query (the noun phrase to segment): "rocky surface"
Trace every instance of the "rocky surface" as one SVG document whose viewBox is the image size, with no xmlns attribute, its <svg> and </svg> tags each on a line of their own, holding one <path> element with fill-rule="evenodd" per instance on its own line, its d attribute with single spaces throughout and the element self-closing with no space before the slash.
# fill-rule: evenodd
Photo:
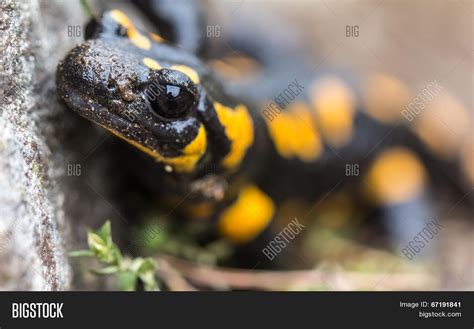
<svg viewBox="0 0 474 329">
<path fill-rule="evenodd" d="M 0 265 L 0 288 L 10 290 L 64 290 L 70 287 L 71 273 L 66 251 L 69 233 L 64 207 L 65 192 L 59 183 L 65 173 L 65 156 L 56 137 L 61 127 L 56 123 L 64 108 L 56 99 L 54 77 L 57 62 L 76 41 L 67 34 L 67 21 L 82 14 L 78 2 L 61 2 L 51 1 L 39 3 L 33 0 L 25 1 L 0 0 L 0 7 Z"/>
</svg>

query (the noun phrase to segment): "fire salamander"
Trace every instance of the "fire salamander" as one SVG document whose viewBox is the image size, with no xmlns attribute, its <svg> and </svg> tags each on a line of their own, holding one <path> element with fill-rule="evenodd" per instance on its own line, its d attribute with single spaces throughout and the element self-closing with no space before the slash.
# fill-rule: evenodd
<svg viewBox="0 0 474 329">
<path fill-rule="evenodd" d="M 358 93 L 343 79 L 336 75 L 315 73 L 305 69 L 285 73 L 289 66 L 281 65 L 279 74 L 267 75 L 268 71 L 277 70 L 275 65 L 265 69 L 236 93 L 225 82 L 239 73 L 238 67 L 252 67 L 260 65 L 251 59 L 239 58 L 203 62 L 195 54 L 200 46 L 191 41 L 189 47 L 177 46 L 160 35 L 139 30 L 123 11 L 112 10 L 104 13 L 99 21 L 93 20 L 87 27 L 86 41 L 78 45 L 60 62 L 57 72 L 57 86 L 60 96 L 71 109 L 156 160 L 156 184 L 163 199 L 176 201 L 185 216 L 209 220 L 215 233 L 238 245 L 248 245 L 273 229 L 270 224 L 286 201 L 297 198 L 307 200 L 310 206 L 306 216 L 317 211 L 319 202 L 349 193 L 355 204 L 371 209 L 381 217 L 398 248 L 411 239 L 434 215 L 430 205 L 429 178 L 443 176 L 438 173 L 466 173 L 454 178 L 456 188 L 464 188 L 473 183 L 472 140 L 468 140 L 469 120 L 467 110 L 446 91 L 433 88 L 432 93 L 439 93 L 428 106 L 435 115 L 420 114 L 411 122 L 404 117 L 402 111 L 414 99 L 405 85 L 394 77 L 383 74 L 373 75 Z M 444 122 L 457 124 L 457 133 L 445 133 Z M 181 30 L 182 40 L 187 35 Z"/>
</svg>

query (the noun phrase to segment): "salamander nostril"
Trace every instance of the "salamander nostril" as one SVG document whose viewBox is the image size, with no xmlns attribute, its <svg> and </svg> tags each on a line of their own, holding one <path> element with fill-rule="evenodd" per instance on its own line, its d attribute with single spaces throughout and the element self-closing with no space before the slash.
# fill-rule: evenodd
<svg viewBox="0 0 474 329">
<path fill-rule="evenodd" d="M 175 119 L 182 118 L 188 115 L 193 107 L 195 100 L 194 96 L 181 86 L 166 84 L 158 84 L 150 83 L 145 91 L 145 96 L 149 103 L 154 114 L 169 119 Z"/>
</svg>

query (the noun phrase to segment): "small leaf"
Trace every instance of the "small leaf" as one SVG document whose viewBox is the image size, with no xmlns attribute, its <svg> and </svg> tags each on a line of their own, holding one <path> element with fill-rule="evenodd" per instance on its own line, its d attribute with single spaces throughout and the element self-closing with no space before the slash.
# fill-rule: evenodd
<svg viewBox="0 0 474 329">
<path fill-rule="evenodd" d="M 107 262 L 111 261 L 110 260 L 109 251 L 108 245 L 107 247 L 104 242 L 100 236 L 95 233 L 89 231 L 88 236 L 88 243 L 89 247 L 94 254 L 101 260 Z"/>
<path fill-rule="evenodd" d="M 155 276 L 156 265 L 155 261 L 151 258 L 147 258 L 145 259 L 141 259 L 141 263 L 137 271 L 138 275 L 144 286 L 144 289 L 148 291 L 154 291 L 159 290 L 157 282 Z"/>
<path fill-rule="evenodd" d="M 139 274 L 139 277 L 142 282 L 143 282 L 144 290 L 149 291 L 155 291 L 159 290 L 158 287 L 157 281 L 156 281 L 154 272 L 152 271 L 147 271 Z"/>
<path fill-rule="evenodd" d="M 97 234 L 93 232 L 88 232 L 87 237 L 87 241 L 90 249 L 93 250 L 98 250 L 101 252 L 105 251 L 107 248 L 105 241 Z"/>
<path fill-rule="evenodd" d="M 155 261 L 151 258 L 145 258 L 142 263 L 138 271 L 140 273 L 142 273 L 150 271 L 155 271 L 157 266 L 156 265 Z"/>
<path fill-rule="evenodd" d="M 91 6 L 89 2 L 90 1 L 85 0 L 81 0 L 80 2 L 84 11 L 89 18 L 95 18 L 96 16 L 95 14 L 94 16 L 94 11 L 93 11 Z"/>
<path fill-rule="evenodd" d="M 77 251 L 73 251 L 68 254 L 69 257 L 90 257 L 94 256 L 94 253 L 90 250 L 75 250 Z"/>
<path fill-rule="evenodd" d="M 129 267 L 129 270 L 134 272 L 137 273 L 144 273 L 148 271 L 154 271 L 156 268 L 156 264 L 152 258 L 145 258 L 138 257 L 133 260 Z"/>
<path fill-rule="evenodd" d="M 102 240 L 107 244 L 105 245 L 110 245 L 112 242 L 111 223 L 110 220 L 107 220 L 99 230 L 95 231 L 96 234 L 100 236 Z"/>
<path fill-rule="evenodd" d="M 110 252 L 114 262 L 116 265 L 120 266 L 123 258 L 121 253 L 117 245 L 113 244 Z"/>
<path fill-rule="evenodd" d="M 91 270 L 93 271 L 93 273 L 100 275 L 104 275 L 117 273 L 119 270 L 120 269 L 116 266 L 109 266 L 99 269 L 95 270 Z"/>
<path fill-rule="evenodd" d="M 159 290 L 155 275 L 156 264 L 152 258 L 145 259 L 140 257 L 133 259 L 126 257 L 124 258 L 117 245 L 113 242 L 111 234 L 111 225 L 109 220 L 100 229 L 95 231 L 91 230 L 88 233 L 87 240 L 90 250 L 80 250 L 71 252 L 71 257 L 88 256 L 94 256 L 103 263 L 109 265 L 91 272 L 100 275 L 106 275 L 115 274 L 119 285 L 123 291 L 132 291 L 137 289 L 138 279 L 142 282 L 145 290 Z"/>
<path fill-rule="evenodd" d="M 144 259 L 140 257 L 136 257 L 138 258 L 133 259 L 130 265 L 129 266 L 129 270 L 135 273 L 138 273 L 144 261 Z"/>
<path fill-rule="evenodd" d="M 128 271 L 126 272 L 120 272 L 117 274 L 118 282 L 122 290 L 127 291 L 132 291 L 136 290 L 137 276 L 135 273 Z"/>
</svg>

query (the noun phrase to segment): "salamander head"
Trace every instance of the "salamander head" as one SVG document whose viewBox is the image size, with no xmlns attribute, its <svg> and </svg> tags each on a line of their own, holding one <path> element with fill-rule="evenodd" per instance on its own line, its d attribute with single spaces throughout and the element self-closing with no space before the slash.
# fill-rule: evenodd
<svg viewBox="0 0 474 329">
<path fill-rule="evenodd" d="M 233 167 L 239 164 L 253 140 L 253 129 L 250 117 L 246 110 L 224 104 L 223 97 L 206 69 L 196 57 L 165 43 L 156 35 L 143 33 L 137 30 L 122 12 L 114 10 L 105 14 L 100 22 L 91 22 L 86 30 L 88 40 L 74 48 L 59 65 L 57 75 L 58 90 L 68 106 L 82 116 L 103 127 L 164 164 L 166 170 L 186 173 L 195 172 L 197 167 L 207 161 L 220 161 L 225 168 L 225 159 L 231 157 Z M 240 133 L 249 135 L 244 145 L 234 146 L 235 136 Z M 232 120 L 234 115 L 237 120 Z"/>
</svg>

